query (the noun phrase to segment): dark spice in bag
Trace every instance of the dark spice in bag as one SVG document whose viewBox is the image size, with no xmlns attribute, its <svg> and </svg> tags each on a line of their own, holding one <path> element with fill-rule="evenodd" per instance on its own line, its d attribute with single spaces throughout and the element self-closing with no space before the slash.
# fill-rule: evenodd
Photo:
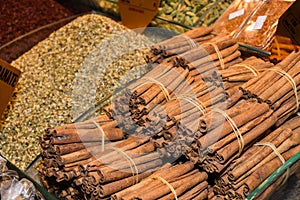
<svg viewBox="0 0 300 200">
<path fill-rule="evenodd" d="M 235 0 L 222 15 L 216 22 L 214 25 L 214 28 L 216 32 L 220 32 L 225 33 L 230 35 L 234 35 L 243 25 L 249 18 L 255 10 L 263 1 L 257 0 Z"/>
<path fill-rule="evenodd" d="M 293 2 L 292 1 L 278 0 L 269 0 L 264 2 L 251 17 L 239 32 L 236 33 L 235 36 L 238 40 L 240 42 L 253 45 L 263 49 L 269 48 L 267 47 L 270 46 L 277 28 L 278 21 L 281 15 L 290 7 Z"/>
</svg>

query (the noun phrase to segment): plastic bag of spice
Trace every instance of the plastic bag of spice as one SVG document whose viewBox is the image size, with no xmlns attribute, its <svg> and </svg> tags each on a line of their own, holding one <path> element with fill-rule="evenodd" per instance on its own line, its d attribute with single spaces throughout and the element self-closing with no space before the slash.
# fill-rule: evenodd
<svg viewBox="0 0 300 200">
<path fill-rule="evenodd" d="M 11 200 L 44 200 L 44 198 L 38 190 L 37 190 L 32 182 L 25 178 L 20 179 L 20 177 L 17 171 L 9 169 L 7 165 L 7 161 L 0 154 L 0 199 Z"/>
<path fill-rule="evenodd" d="M 215 23 L 214 25 L 214 29 L 216 32 L 220 32 L 225 33 L 230 35 L 234 35 L 247 21 L 255 11 L 263 2 L 264 1 L 258 0 L 235 0 L 222 15 Z"/>
<path fill-rule="evenodd" d="M 280 17 L 291 5 L 294 1 L 286 0 L 268 0 L 264 1 L 262 5 L 258 7 L 249 19 L 237 33 L 235 33 L 235 36 L 238 40 L 240 42 L 253 45 L 262 49 L 267 49 L 271 44 L 275 34 L 277 27 L 278 21 Z"/>
</svg>

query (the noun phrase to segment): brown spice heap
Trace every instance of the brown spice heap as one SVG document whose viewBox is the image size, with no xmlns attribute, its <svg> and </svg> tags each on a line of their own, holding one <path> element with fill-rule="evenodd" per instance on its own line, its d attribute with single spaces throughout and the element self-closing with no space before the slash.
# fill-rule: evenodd
<svg viewBox="0 0 300 200">
<path fill-rule="evenodd" d="M 42 1 L 26 0 L 21 2 L 12 0 L 14 1 L 2 1 L 0 11 L 1 14 L 0 19 L 0 58 L 8 62 L 11 62 L 27 51 L 39 42 L 49 36 L 53 32 L 74 19 L 76 14 L 80 14 L 89 11 L 89 9 L 79 5 L 73 1 L 72 2 L 68 1 L 54 0 L 47 1 L 43 0 Z"/>
<path fill-rule="evenodd" d="M 22 2 L 15 0 L 11 0 L 9 1 L 1 1 L 0 14 L 0 46 L 12 40 L 17 37 L 37 28 L 67 17 L 72 15 L 72 13 L 54 0 L 41 0 L 37 1 L 31 0 L 23 0 Z"/>
</svg>

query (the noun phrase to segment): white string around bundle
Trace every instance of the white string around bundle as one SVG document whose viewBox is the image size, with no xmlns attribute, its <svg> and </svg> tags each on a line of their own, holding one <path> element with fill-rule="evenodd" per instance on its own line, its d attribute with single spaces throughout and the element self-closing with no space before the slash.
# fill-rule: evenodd
<svg viewBox="0 0 300 200">
<path fill-rule="evenodd" d="M 167 181 L 161 177 L 159 176 L 154 176 L 150 178 L 154 179 L 159 180 L 163 183 L 168 186 L 171 192 L 173 193 L 175 200 L 178 200 L 178 198 L 175 190 L 171 184 Z"/>
<path fill-rule="evenodd" d="M 187 40 L 192 48 L 194 48 L 198 47 L 198 44 L 192 39 L 186 35 L 184 34 L 180 35 Z"/>
<path fill-rule="evenodd" d="M 104 149 L 105 145 L 104 147 L 105 143 L 105 133 L 102 127 L 94 120 L 92 121 L 100 131 L 102 137 L 101 138 L 101 151 L 104 152 Z"/>
<path fill-rule="evenodd" d="M 128 162 L 129 163 L 132 174 L 132 175 L 136 177 L 135 183 L 132 184 L 134 184 L 138 183 L 139 179 L 138 174 L 139 176 L 139 172 L 137 167 L 133 159 L 129 156 L 128 155 L 126 152 L 118 148 L 113 147 L 111 148 L 125 157 Z"/>
<path fill-rule="evenodd" d="M 199 101 L 199 100 L 193 97 L 189 96 L 182 95 L 182 96 L 175 97 L 179 100 L 184 100 L 190 103 L 194 106 L 204 115 L 205 115 L 206 111 L 205 109 Z"/>
<path fill-rule="evenodd" d="M 299 100 L 298 96 L 297 85 L 294 80 L 291 76 L 291 75 L 286 72 L 283 70 L 279 68 L 268 68 L 270 69 L 265 69 L 268 70 L 273 71 L 283 76 L 291 85 L 294 91 L 295 96 L 296 100 L 296 107 L 295 112 L 296 114 L 299 109 Z"/>
<path fill-rule="evenodd" d="M 250 65 L 244 64 L 236 64 L 234 65 L 230 68 L 237 67 L 243 67 L 250 70 L 254 75 L 254 76 L 258 76 L 259 72 L 255 69 L 256 68 Z"/>
<path fill-rule="evenodd" d="M 234 121 L 230 118 L 226 112 L 218 108 L 214 108 L 213 111 L 216 112 L 217 112 L 223 115 L 226 120 L 228 121 L 232 128 L 237 138 L 238 143 L 239 145 L 239 149 L 238 156 L 240 156 L 240 154 L 241 154 L 243 150 L 245 145 L 243 137 L 237 126 Z"/>
<path fill-rule="evenodd" d="M 267 142 L 259 142 L 253 145 L 258 146 L 267 146 L 271 148 L 275 154 L 277 157 L 278 155 L 278 157 L 282 163 L 283 165 L 286 161 L 285 160 L 276 147 L 273 143 Z M 289 167 L 286 172 L 286 176 L 283 182 L 282 181 L 282 185 L 286 182 L 289 176 L 290 171 L 289 169 Z"/>
<path fill-rule="evenodd" d="M 171 97 L 170 99 L 170 95 L 167 88 L 159 81 L 150 77 L 143 77 L 140 79 L 143 79 L 155 84 L 159 86 L 162 91 L 164 95 L 166 100 L 169 101 L 170 101 Z M 145 83 L 141 85 L 147 84 Z"/>
<path fill-rule="evenodd" d="M 211 45 L 214 47 L 215 51 L 216 52 L 220 62 L 221 69 L 225 69 L 225 65 L 222 54 L 221 53 L 221 52 L 218 47 L 215 43 L 207 42 L 209 43 L 205 43 Z"/>
</svg>

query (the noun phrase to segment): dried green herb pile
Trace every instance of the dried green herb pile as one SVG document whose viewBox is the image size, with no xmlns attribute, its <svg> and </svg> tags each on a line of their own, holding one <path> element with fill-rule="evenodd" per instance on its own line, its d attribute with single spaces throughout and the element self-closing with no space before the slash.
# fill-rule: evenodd
<svg viewBox="0 0 300 200">
<path fill-rule="evenodd" d="M 12 65 L 22 71 L 22 75 L 14 94 L 11 103 L 8 107 L 0 123 L 0 133 L 1 149 L 0 153 L 23 170 L 39 153 L 38 142 L 38 137 L 42 135 L 45 127 L 52 127 L 60 124 L 72 122 L 75 118 L 98 100 L 112 92 L 117 80 L 131 68 L 145 64 L 144 57 L 151 43 L 145 37 L 138 35 L 115 22 L 105 17 L 94 14 L 89 14 L 76 19 L 52 34 L 48 38 L 41 42 L 26 53 L 13 62 Z"/>
</svg>

